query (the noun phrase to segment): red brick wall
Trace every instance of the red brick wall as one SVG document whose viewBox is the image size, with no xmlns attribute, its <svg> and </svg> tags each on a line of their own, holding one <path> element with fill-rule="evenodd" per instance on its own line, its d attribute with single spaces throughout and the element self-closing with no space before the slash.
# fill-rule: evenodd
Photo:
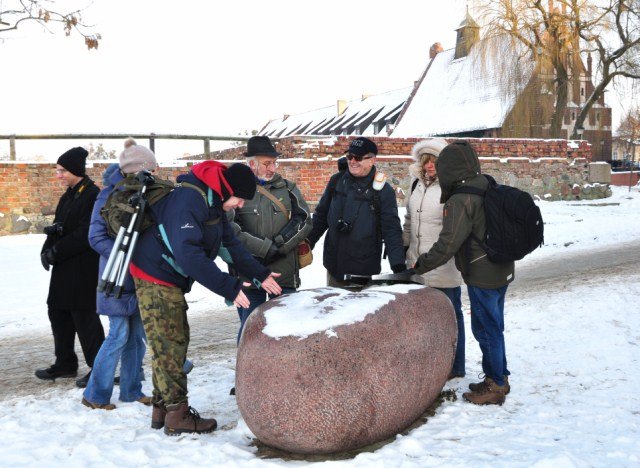
<svg viewBox="0 0 640 468">
<path fill-rule="evenodd" d="M 628 172 L 611 172 L 611 185 L 618 186 L 624 186 L 635 185 L 639 182 L 640 178 L 640 172 L 634 172 L 632 173 Z"/>
<path fill-rule="evenodd" d="M 481 157 L 482 171 L 494 175 L 499 182 L 517 186 L 541 197 L 559 199 L 570 195 L 570 189 L 575 184 L 581 185 L 588 181 L 588 160 L 590 149 L 588 142 L 580 142 L 579 148 L 570 148 L 567 140 L 474 139 L 470 139 Z M 24 215 L 32 221 L 45 215 L 51 215 L 64 189 L 55 177 L 55 163 L 0 163 L 0 214 Z M 297 182 L 309 204 L 313 207 L 319 200 L 330 176 L 337 171 L 336 161 L 346 150 L 351 138 L 343 137 L 317 138 L 295 137 L 281 140 L 277 146 L 285 155 L 280 161 L 279 171 L 285 177 Z M 379 169 L 387 175 L 387 180 L 399 192 L 400 204 L 403 197 L 401 191 L 408 192 L 410 181 L 408 166 L 414 161 L 408 155 L 417 139 L 373 138 L 380 149 L 376 164 Z M 177 175 L 187 171 L 188 167 L 161 167 L 158 173 L 160 177 L 175 180 Z M 96 163 L 86 171 L 97 184 L 101 185 L 101 174 L 109 163 Z M 245 148 L 237 148 L 223 153 L 225 158 L 240 157 Z"/>
</svg>

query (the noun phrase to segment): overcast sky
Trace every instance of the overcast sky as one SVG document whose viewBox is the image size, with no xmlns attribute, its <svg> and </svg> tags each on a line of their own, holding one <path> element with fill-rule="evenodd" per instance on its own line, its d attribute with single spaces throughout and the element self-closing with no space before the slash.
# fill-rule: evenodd
<svg viewBox="0 0 640 468">
<path fill-rule="evenodd" d="M 374 94 L 413 85 L 427 64 L 429 47 L 438 40 L 446 49 L 455 45 L 455 29 L 464 17 L 466 0 L 433 1 L 327 0 L 317 3 L 288 0 L 239 0 L 227 1 L 95 0 L 83 16 L 103 36 L 98 50 L 88 51 L 79 37 L 67 37 L 54 25 L 55 36 L 36 28 L 23 28 L 0 42 L 0 134 L 21 133 L 173 133 L 235 135 L 242 131 L 260 128 L 270 119 L 331 105 L 338 99 L 355 99 L 365 93 Z M 30 148 L 26 142 L 19 142 L 19 155 L 24 157 L 26 152 L 47 153 Z M 0 140 L 0 155 L 8 153 L 8 144 Z M 155 147 L 161 153 L 164 142 Z"/>
</svg>

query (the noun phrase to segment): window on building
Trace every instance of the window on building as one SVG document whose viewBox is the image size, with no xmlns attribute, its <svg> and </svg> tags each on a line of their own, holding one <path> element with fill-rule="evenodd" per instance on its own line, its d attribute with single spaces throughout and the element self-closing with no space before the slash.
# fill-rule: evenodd
<svg viewBox="0 0 640 468">
<path fill-rule="evenodd" d="M 596 121 L 599 122 L 600 122 L 600 113 L 596 113 Z"/>
<path fill-rule="evenodd" d="M 584 96 L 584 88 L 581 88 L 581 96 Z"/>
<path fill-rule="evenodd" d="M 575 117 L 575 112 L 572 112 L 571 115 L 571 120 L 575 120 L 576 116 Z"/>
</svg>

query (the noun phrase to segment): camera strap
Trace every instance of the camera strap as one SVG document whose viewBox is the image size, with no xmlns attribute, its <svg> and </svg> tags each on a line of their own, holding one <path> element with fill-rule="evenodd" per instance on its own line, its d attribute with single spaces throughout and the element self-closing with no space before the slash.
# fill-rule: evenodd
<svg viewBox="0 0 640 468">
<path fill-rule="evenodd" d="M 282 202 L 261 185 L 256 186 L 256 190 L 263 195 L 271 201 L 286 215 L 287 219 L 290 219 L 290 213 Z"/>
</svg>

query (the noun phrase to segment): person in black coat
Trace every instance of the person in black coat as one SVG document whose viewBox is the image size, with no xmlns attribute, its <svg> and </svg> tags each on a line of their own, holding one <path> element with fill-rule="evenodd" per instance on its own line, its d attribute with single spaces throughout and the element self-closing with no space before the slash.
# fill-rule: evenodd
<svg viewBox="0 0 640 468">
<path fill-rule="evenodd" d="M 323 263 L 328 272 L 327 281 L 328 286 L 339 287 L 350 287 L 354 285 L 344 279 L 344 275 L 349 274 L 370 276 L 380 273 L 383 242 L 386 248 L 392 270 L 396 273 L 406 270 L 402 233 L 394 189 L 385 180 L 384 175 L 376 171 L 375 162 L 378 148 L 373 141 L 363 137 L 359 137 L 352 141 L 347 152 L 347 167 L 332 176 L 316 208 L 312 219 L 313 227 L 307 238 L 312 249 L 325 232 L 327 232 L 324 244 Z"/>
<path fill-rule="evenodd" d="M 41 261 L 47 272 L 52 266 L 52 271 L 47 302 L 48 312 L 53 334 L 56 360 L 51 367 L 35 371 L 35 376 L 46 381 L 77 376 L 78 360 L 74 349 L 75 337 L 77 332 L 87 366 L 91 367 L 104 339 L 104 331 L 96 311 L 96 291 L 98 275 L 98 255 L 89 245 L 88 232 L 93 205 L 99 192 L 98 188 L 85 173 L 85 162 L 88 152 L 80 146 L 69 150 L 59 157 L 56 167 L 56 177 L 68 187 L 60 199 L 56 210 L 53 224 L 43 229 L 47 237 L 41 252 Z M 75 382 L 79 386 L 86 386 L 89 374 Z"/>
</svg>

